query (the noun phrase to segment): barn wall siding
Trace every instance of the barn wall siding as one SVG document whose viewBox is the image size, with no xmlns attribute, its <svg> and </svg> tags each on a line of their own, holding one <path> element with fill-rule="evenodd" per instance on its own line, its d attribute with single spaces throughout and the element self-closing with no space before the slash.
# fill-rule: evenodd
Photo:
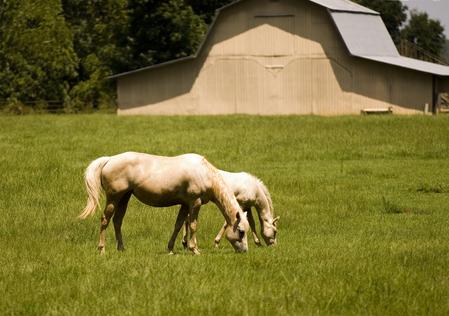
<svg viewBox="0 0 449 316">
<path fill-rule="evenodd" d="M 357 58 L 349 55 L 326 9 L 309 2 L 292 0 L 274 2 L 268 1 L 261 7 L 260 0 L 244 1 L 223 11 L 209 36 L 201 53 L 198 58 L 128 75 L 118 79 L 118 92 L 119 114 L 201 115 L 238 113 L 268 115 L 307 114 L 327 115 L 358 114 L 364 108 L 394 107 L 392 111 L 403 114 L 422 112 L 425 104 L 432 102 L 432 79 L 430 75 Z"/>
</svg>

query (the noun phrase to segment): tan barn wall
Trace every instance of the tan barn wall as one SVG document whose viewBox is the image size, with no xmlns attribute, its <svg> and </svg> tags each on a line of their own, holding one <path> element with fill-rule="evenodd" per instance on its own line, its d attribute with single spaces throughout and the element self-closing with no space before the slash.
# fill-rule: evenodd
<svg viewBox="0 0 449 316">
<path fill-rule="evenodd" d="M 353 107 L 359 114 L 362 109 L 373 108 L 385 108 L 392 107 L 393 113 L 406 114 L 422 113 L 427 103 L 431 108 L 432 102 L 432 75 L 385 64 L 354 58 L 354 69 L 355 69 L 354 80 Z"/>
<path fill-rule="evenodd" d="M 395 113 L 421 113 L 426 103 L 432 103 L 432 79 L 430 75 L 349 56 L 343 42 L 326 9 L 306 1 L 289 0 L 274 2 L 268 0 L 248 0 L 222 11 L 216 24 L 211 32 L 199 57 L 194 60 L 188 60 L 118 78 L 118 92 L 119 114 L 225 114 L 242 113 L 268 115 L 301 114 L 335 115 L 342 114 L 358 114 L 364 108 L 392 107 Z M 261 10 L 261 1 L 266 1 Z"/>
</svg>

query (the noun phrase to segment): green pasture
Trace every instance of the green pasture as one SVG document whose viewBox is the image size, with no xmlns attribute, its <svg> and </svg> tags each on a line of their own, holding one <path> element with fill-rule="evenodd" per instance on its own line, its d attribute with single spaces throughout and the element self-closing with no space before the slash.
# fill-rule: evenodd
<svg viewBox="0 0 449 316">
<path fill-rule="evenodd" d="M 319 117 L 267 117 L 245 116 L 211 117 L 118 117 L 114 115 L 95 115 L 61 116 L 44 115 L 22 117 L 0 116 L 0 315 L 449 315 L 449 117 L 401 117 L 395 116 L 323 118 Z M 162 155 L 175 155 L 188 152 L 200 153 L 219 168 L 230 171 L 248 171 L 262 179 L 271 192 L 276 212 L 280 216 L 278 246 L 257 248 L 251 241 L 249 254 L 235 254 L 227 241 L 223 240 L 218 250 L 213 247 L 213 239 L 224 220 L 215 205 L 205 205 L 200 212 L 198 242 L 202 255 L 195 256 L 183 250 L 179 238 L 174 257 L 166 254 L 166 247 L 177 213 L 177 208 L 150 208 L 132 198 L 124 221 L 123 230 L 126 252 L 116 252 L 112 225 L 107 229 L 106 256 L 97 255 L 97 248 L 100 212 L 84 221 L 76 219 L 87 202 L 82 173 L 90 161 L 100 156 L 117 154 L 126 151 L 139 151 Z"/>
</svg>

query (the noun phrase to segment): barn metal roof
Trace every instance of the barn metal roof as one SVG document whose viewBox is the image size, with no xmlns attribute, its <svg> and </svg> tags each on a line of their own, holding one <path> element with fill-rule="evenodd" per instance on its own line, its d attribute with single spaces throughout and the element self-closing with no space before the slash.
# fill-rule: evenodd
<svg viewBox="0 0 449 316">
<path fill-rule="evenodd" d="M 379 15 L 379 13 L 375 11 L 360 5 L 348 0 L 308 0 L 310 1 L 325 7 L 332 11 L 355 12 L 359 13 Z"/>
<path fill-rule="evenodd" d="M 378 15 L 370 15 L 342 12 L 331 12 L 332 19 L 341 35 L 343 40 L 351 54 L 355 56 L 365 55 L 384 56 L 399 56 L 397 49 L 389 34 L 387 29 L 380 16 Z"/>
<path fill-rule="evenodd" d="M 398 51 L 380 16 L 345 12 L 331 12 L 331 16 L 350 54 L 357 57 L 401 67 L 435 75 L 444 76 L 449 76 L 449 67 L 437 64 L 401 56 Z"/>
<path fill-rule="evenodd" d="M 384 63 L 400 67 L 414 70 L 430 74 L 441 76 L 449 76 L 449 66 L 440 65 L 435 63 L 427 62 L 411 58 L 401 56 L 397 57 L 391 56 L 370 56 L 364 55 L 366 56 L 358 56 L 365 59 L 366 59 Z"/>
<path fill-rule="evenodd" d="M 350 54 L 353 56 L 414 70 L 431 74 L 442 76 L 449 76 L 449 67 L 400 56 L 390 35 L 378 12 L 372 10 L 348 0 L 307 0 L 316 4 L 327 8 Z M 221 11 L 235 5 L 245 0 L 237 0 L 217 10 L 214 18 L 205 37 L 194 55 L 177 59 L 127 72 L 109 76 L 110 80 L 146 70 L 158 68 L 171 64 L 195 59 L 201 51 Z"/>
</svg>

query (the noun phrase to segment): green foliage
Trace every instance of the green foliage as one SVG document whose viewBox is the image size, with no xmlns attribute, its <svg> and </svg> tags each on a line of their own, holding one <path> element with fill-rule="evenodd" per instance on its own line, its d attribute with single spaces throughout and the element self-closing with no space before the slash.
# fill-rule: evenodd
<svg viewBox="0 0 449 316">
<path fill-rule="evenodd" d="M 191 6 L 194 12 L 198 15 L 208 24 L 210 24 L 214 15 L 216 10 L 230 3 L 234 2 L 234 0 L 186 0 L 186 3 Z"/>
<path fill-rule="evenodd" d="M 448 116 L 380 117 L 267 117 L 245 116 L 207 117 L 118 117 L 114 115 L 85 115 L 0 117 L 0 173 L 2 177 L 0 195 L 0 273 L 0 315 L 356 315 L 449 315 L 449 228 L 448 224 L 449 194 L 416 191 L 424 184 L 430 188 L 449 183 L 449 157 Z M 218 250 L 213 247 L 213 239 L 223 223 L 223 216 L 211 202 L 200 209 L 198 241 L 202 254 L 196 257 L 183 251 L 179 239 L 172 257 L 165 250 L 179 208 L 153 208 L 131 199 L 123 225 L 125 252 L 116 252 L 112 222 L 107 230 L 106 256 L 99 256 L 96 251 L 101 211 L 84 221 L 75 219 L 87 202 L 82 173 L 90 161 L 100 156 L 116 154 L 129 149 L 170 156 L 192 151 L 202 154 L 218 167 L 231 171 L 248 171 L 260 177 L 270 190 L 276 214 L 280 216 L 278 246 L 257 248 L 251 241 L 248 254 L 235 254 L 227 241 L 223 240 Z"/>
<path fill-rule="evenodd" d="M 76 77 L 76 66 L 78 61 L 72 43 L 72 34 L 61 14 L 62 10 L 59 0 L 19 0 L 15 1 L 1 1 L 0 36 L 0 99 L 6 100 L 11 98 L 25 102 L 30 101 L 50 100 L 63 101 L 67 98 L 71 80 Z"/>
<path fill-rule="evenodd" d="M 0 5 L 0 104 L 9 105 L 4 110 L 11 113 L 24 113 L 27 108 L 23 103 L 36 107 L 38 103 L 54 100 L 64 104 L 66 112 L 78 112 L 86 109 L 103 107 L 114 103 L 115 95 L 113 83 L 106 78 L 110 75 L 193 54 L 204 37 L 207 24 L 182 0 L 158 1 L 136 0 L 68 0 L 34 1 L 27 0 L 11 1 L 1 0 Z M 213 1 L 199 5 L 191 3 L 199 10 L 202 17 L 211 15 L 215 9 L 227 1 Z"/>
<path fill-rule="evenodd" d="M 132 68 L 136 68 L 145 66 L 191 55 L 196 51 L 205 34 L 206 28 L 205 22 L 195 15 L 191 7 L 185 4 L 183 0 L 129 0 L 130 20 L 130 32 L 132 55 L 133 55 Z"/>
<path fill-rule="evenodd" d="M 74 38 L 74 46 L 80 61 L 78 65 L 79 76 L 72 86 L 70 93 L 70 99 L 67 105 L 75 111 L 84 107 L 98 107 L 102 104 L 113 103 L 114 94 L 107 79 L 110 74 L 126 70 L 130 60 L 130 53 L 127 45 L 128 23 L 128 17 L 127 0 L 62 0 L 65 17 L 72 30 Z"/>
<path fill-rule="evenodd" d="M 410 19 L 408 23 L 402 31 L 402 37 L 434 55 L 438 56 L 442 55 L 446 40 L 444 33 L 444 28 L 439 21 L 429 18 L 428 14 L 423 12 L 419 12 L 413 9 L 410 14 Z"/>
<path fill-rule="evenodd" d="M 443 48 L 443 52 L 441 57 L 449 64 L 449 40 L 447 39 L 446 38 L 445 47 Z"/>
</svg>

